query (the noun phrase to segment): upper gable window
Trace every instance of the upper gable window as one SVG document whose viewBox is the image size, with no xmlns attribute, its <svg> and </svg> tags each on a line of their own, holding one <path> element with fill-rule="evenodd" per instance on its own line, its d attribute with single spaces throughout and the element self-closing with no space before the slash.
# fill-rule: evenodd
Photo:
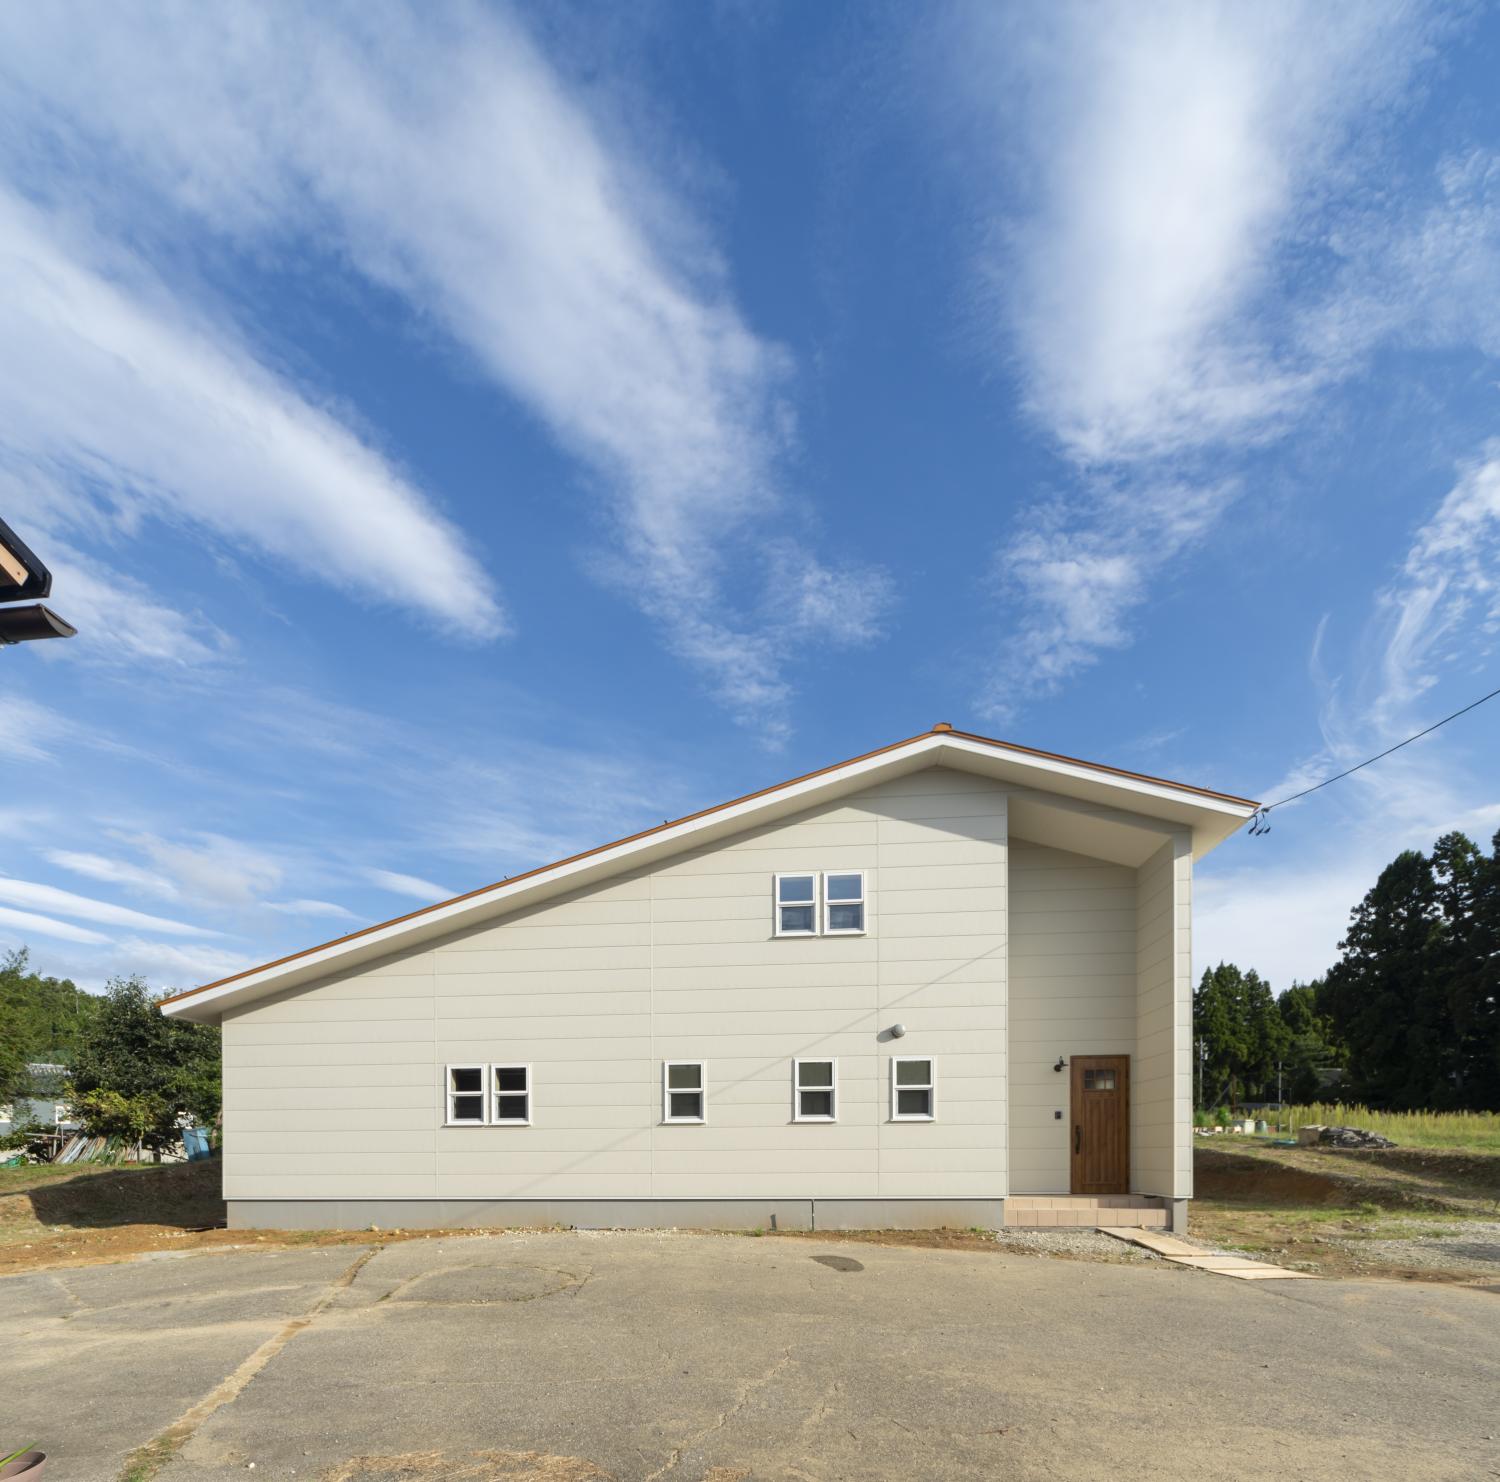
<svg viewBox="0 0 1500 1482">
<path fill-rule="evenodd" d="M 818 934 L 818 875 L 811 872 L 801 874 L 777 874 L 774 878 L 775 908 L 775 936 L 806 936 Z"/>
<path fill-rule="evenodd" d="M 829 934 L 859 934 L 865 931 L 865 880 L 863 871 L 825 872 L 824 888 L 825 932 Z"/>
</svg>

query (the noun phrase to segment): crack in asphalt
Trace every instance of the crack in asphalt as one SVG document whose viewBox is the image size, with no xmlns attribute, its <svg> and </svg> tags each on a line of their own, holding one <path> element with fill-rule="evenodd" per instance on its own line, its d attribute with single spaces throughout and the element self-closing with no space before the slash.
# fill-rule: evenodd
<svg viewBox="0 0 1500 1482">
<path fill-rule="evenodd" d="M 745 1407 L 756 1392 L 771 1383 L 782 1371 L 794 1363 L 789 1346 L 780 1357 L 765 1373 L 742 1382 L 738 1387 L 733 1402 L 709 1424 L 673 1448 L 666 1463 L 645 1478 L 643 1482 L 656 1482 L 676 1469 L 685 1453 L 721 1429 Z"/>
<path fill-rule="evenodd" d="M 222 1407 L 233 1402 L 255 1378 L 297 1334 L 307 1329 L 354 1281 L 365 1265 L 386 1247 L 380 1245 L 366 1249 L 330 1285 L 302 1316 L 288 1320 L 238 1365 L 232 1373 L 168 1427 L 127 1457 L 119 1475 L 121 1482 L 148 1482 L 193 1436 L 202 1424 Z"/>
</svg>

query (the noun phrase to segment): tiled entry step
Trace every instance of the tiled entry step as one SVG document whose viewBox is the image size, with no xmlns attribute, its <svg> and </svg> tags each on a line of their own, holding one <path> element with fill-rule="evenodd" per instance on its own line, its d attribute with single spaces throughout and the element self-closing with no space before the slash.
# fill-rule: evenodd
<svg viewBox="0 0 1500 1482">
<path fill-rule="evenodd" d="M 1006 1197 L 1004 1208 L 1004 1225 L 1008 1228 L 1166 1228 L 1169 1224 L 1169 1215 L 1161 1200 L 1150 1196 L 1125 1195 L 1077 1196 L 1023 1196 Z"/>
</svg>

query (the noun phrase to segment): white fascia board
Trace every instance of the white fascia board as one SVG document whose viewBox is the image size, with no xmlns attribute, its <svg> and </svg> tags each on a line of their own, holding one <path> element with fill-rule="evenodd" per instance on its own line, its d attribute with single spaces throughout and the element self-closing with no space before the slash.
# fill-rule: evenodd
<svg viewBox="0 0 1500 1482">
<path fill-rule="evenodd" d="M 1233 803 L 1146 779 L 1103 773 L 1084 764 L 935 732 L 647 833 L 309 950 L 161 1006 L 163 1014 L 201 1022 L 216 1022 L 226 1008 L 259 999 L 389 954 L 395 947 L 411 948 L 500 914 L 740 831 L 750 819 L 766 821 L 927 765 L 947 764 L 984 775 L 1118 805 L 1130 797 L 1136 810 L 1193 827 L 1196 852 L 1205 852 L 1251 815 L 1254 805 Z M 1207 824 L 1205 848 L 1196 850 L 1200 826 Z"/>
</svg>

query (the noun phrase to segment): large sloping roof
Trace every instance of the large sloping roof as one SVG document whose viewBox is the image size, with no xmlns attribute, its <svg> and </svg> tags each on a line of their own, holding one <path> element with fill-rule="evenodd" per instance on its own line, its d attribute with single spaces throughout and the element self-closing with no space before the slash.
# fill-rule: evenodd
<svg viewBox="0 0 1500 1482">
<path fill-rule="evenodd" d="M 350 968 L 546 898 L 646 864 L 908 772 L 939 764 L 990 776 L 1013 786 L 1055 796 L 1078 808 L 1122 810 L 1139 819 L 1191 832 L 1194 853 L 1201 856 L 1237 829 L 1258 807 L 1253 800 L 956 730 L 942 722 L 930 731 L 409 913 L 163 1000 L 164 1013 L 206 1022 L 216 1021 L 225 1009 Z"/>
</svg>

